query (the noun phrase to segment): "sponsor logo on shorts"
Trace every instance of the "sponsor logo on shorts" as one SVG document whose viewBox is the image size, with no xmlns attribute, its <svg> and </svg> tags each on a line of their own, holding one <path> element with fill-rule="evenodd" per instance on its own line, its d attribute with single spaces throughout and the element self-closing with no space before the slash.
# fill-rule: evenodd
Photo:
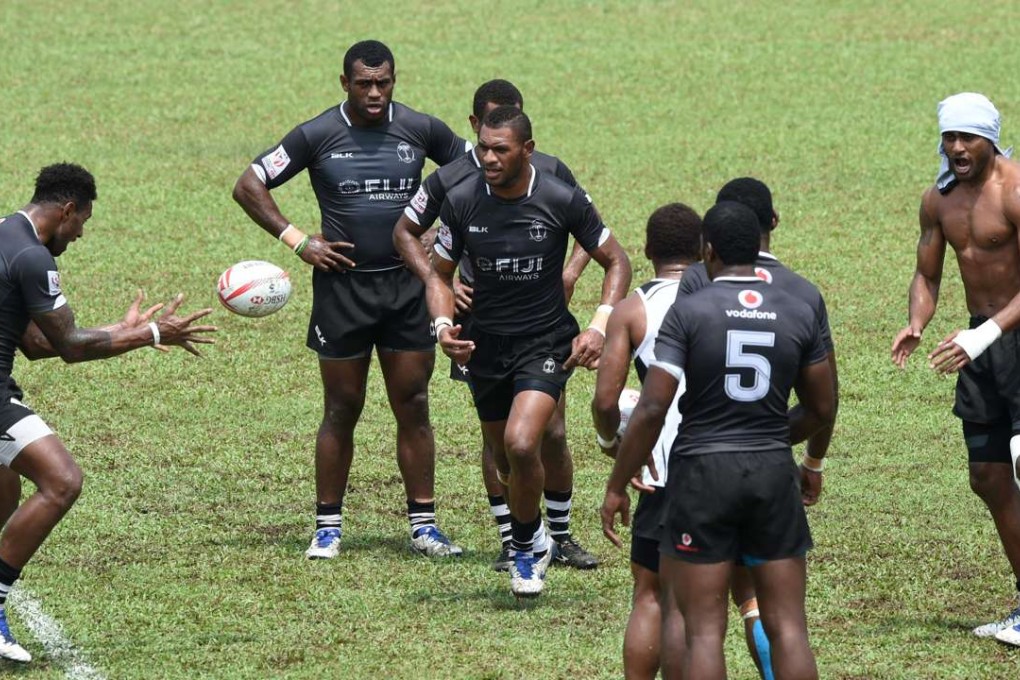
<svg viewBox="0 0 1020 680">
<path fill-rule="evenodd" d="M 397 146 L 397 154 L 400 161 L 408 164 L 414 162 L 416 156 L 413 147 L 406 142 L 400 142 Z"/>
<path fill-rule="evenodd" d="M 425 210 L 428 204 L 428 195 L 424 187 L 425 186 L 420 186 L 410 202 L 410 206 L 419 214 L 422 214 Z"/>
<path fill-rule="evenodd" d="M 48 287 L 48 291 L 51 296 L 61 295 L 61 286 L 60 275 L 58 271 L 48 270 L 47 273 Z"/>
<path fill-rule="evenodd" d="M 675 544 L 675 549 L 684 552 L 700 552 L 700 548 L 692 545 L 693 539 L 690 534 L 685 532 L 681 536 L 681 543 Z"/>
<path fill-rule="evenodd" d="M 538 220 L 533 220 L 529 228 L 529 237 L 532 241 L 539 242 L 544 241 L 548 234 L 548 227 Z"/>
<path fill-rule="evenodd" d="M 547 358 L 543 364 L 542 369 L 544 373 L 551 374 L 555 372 L 556 368 L 556 363 L 554 359 L 550 357 L 551 358 Z"/>
<path fill-rule="evenodd" d="M 261 161 L 269 178 L 274 179 L 278 176 L 289 166 L 291 160 L 282 144 L 279 147 L 261 159 Z"/>
<path fill-rule="evenodd" d="M 457 363 L 455 363 L 455 365 L 462 375 L 467 376 L 469 375 L 469 371 L 468 366 Z"/>
<path fill-rule="evenodd" d="M 320 344 L 324 346 L 327 342 L 318 325 L 316 325 L 313 327 L 317 337 L 320 342 Z"/>
<path fill-rule="evenodd" d="M 773 283 L 773 277 L 771 273 L 768 269 L 761 267 L 755 267 L 754 270 L 755 276 L 765 282 L 771 284 Z"/>
</svg>

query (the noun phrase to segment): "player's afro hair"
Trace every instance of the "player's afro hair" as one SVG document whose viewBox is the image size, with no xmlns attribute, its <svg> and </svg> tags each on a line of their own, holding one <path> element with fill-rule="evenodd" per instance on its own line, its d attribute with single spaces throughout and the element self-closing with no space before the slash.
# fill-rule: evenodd
<svg viewBox="0 0 1020 680">
<path fill-rule="evenodd" d="M 716 202 L 733 201 L 743 204 L 755 213 L 761 233 L 769 233 L 773 227 L 774 211 L 771 192 L 767 185 L 757 179 L 750 177 L 741 177 L 727 182 L 718 193 Z"/>
<path fill-rule="evenodd" d="M 355 62 L 360 60 L 365 66 L 374 68 L 386 63 L 390 63 L 391 69 L 395 74 L 395 63 L 393 55 L 389 48 L 381 42 L 376 40 L 366 40 L 354 44 L 346 52 L 343 63 L 343 71 L 346 78 L 351 78 Z"/>
<path fill-rule="evenodd" d="M 512 127 L 518 139 L 522 143 L 532 139 L 532 128 L 530 120 L 523 111 L 515 106 L 502 105 L 492 110 L 487 114 L 482 122 L 483 126 L 493 129 Z"/>
<path fill-rule="evenodd" d="M 516 86 L 506 80 L 500 79 L 494 79 L 483 84 L 476 90 L 473 100 L 473 114 L 479 121 L 483 118 L 486 106 L 491 103 L 503 106 L 514 106 L 520 109 L 524 108 L 523 96 Z"/>
<path fill-rule="evenodd" d="M 71 200 L 79 208 L 89 204 L 96 199 L 97 195 L 94 177 L 85 169 L 79 165 L 71 163 L 59 163 L 44 167 L 36 178 L 35 189 L 31 202 L 35 204 L 50 203 L 65 203 Z"/>
<path fill-rule="evenodd" d="M 662 261 L 679 260 L 690 262 L 700 260 L 700 245 L 702 225 L 701 217 L 690 207 L 682 203 L 670 203 L 660 207 L 653 212 L 647 221 L 645 254 L 649 259 Z"/>
<path fill-rule="evenodd" d="M 703 239 L 712 246 L 716 254 L 725 265 L 744 265 L 753 264 L 758 256 L 760 241 L 760 231 L 758 221 L 753 211 L 745 205 L 734 201 L 723 201 L 710 208 L 705 215 L 703 222 Z"/>
</svg>

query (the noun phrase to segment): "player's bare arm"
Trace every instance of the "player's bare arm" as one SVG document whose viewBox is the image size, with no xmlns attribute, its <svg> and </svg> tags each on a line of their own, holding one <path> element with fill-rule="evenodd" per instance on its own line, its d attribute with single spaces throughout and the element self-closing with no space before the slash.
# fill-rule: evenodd
<svg viewBox="0 0 1020 680">
<path fill-rule="evenodd" d="M 827 427 L 830 433 L 835 420 L 836 408 L 836 382 L 831 363 L 827 360 L 814 363 L 802 368 L 794 387 L 799 403 L 798 408 L 790 410 L 790 433 L 791 445 L 805 440 L 811 434 Z M 801 489 L 804 505 L 814 505 L 818 500 L 822 491 L 822 465 L 810 463 L 807 457 L 801 467 Z"/>
<path fill-rule="evenodd" d="M 576 286 L 576 283 L 591 260 L 591 258 L 581 245 L 576 240 L 563 270 L 562 277 L 566 302 L 569 304 Z"/>
<path fill-rule="evenodd" d="M 47 339 L 35 322 L 30 321 L 20 342 L 19 347 L 28 360 L 35 360 L 55 357 L 59 355 L 57 351 Z M 148 308 L 145 312 L 141 312 L 141 304 L 144 299 L 144 294 L 142 290 L 138 290 L 135 298 L 122 319 L 116 323 L 102 327 L 97 330 L 113 331 L 125 328 L 132 328 L 141 324 L 149 323 L 153 315 L 163 307 L 164 303 L 158 303 Z M 158 344 L 157 348 L 166 351 L 166 347 Z"/>
<path fill-rule="evenodd" d="M 644 321 L 644 315 L 636 313 L 643 311 L 640 298 L 632 294 L 616 305 L 608 321 L 605 342 L 599 364 L 594 397 L 592 403 L 592 414 L 597 434 L 605 441 L 615 440 L 620 421 L 619 399 L 628 377 L 633 344 L 631 338 L 633 334 L 630 329 L 631 324 Z M 616 450 L 615 445 L 612 449 L 606 450 L 607 454 L 615 456 Z M 644 334 L 643 327 L 640 335 Z"/>
<path fill-rule="evenodd" d="M 393 243 L 396 250 L 404 262 L 405 266 L 423 282 L 427 282 L 430 274 L 430 264 L 427 250 L 422 241 L 423 235 L 428 231 L 408 217 L 407 215 L 402 213 L 395 224 L 393 232 Z"/>
<path fill-rule="evenodd" d="M 183 295 L 179 295 L 165 306 L 164 312 L 153 322 L 108 330 L 101 328 L 81 328 L 76 325 L 74 314 L 69 305 L 64 305 L 56 310 L 32 314 L 32 320 L 48 343 L 65 362 L 71 363 L 105 358 L 118 355 L 137 348 L 161 344 L 166 346 L 177 345 L 197 356 L 201 356 L 194 344 L 210 344 L 215 341 L 206 335 L 218 329 L 213 325 L 195 325 L 196 321 L 213 312 L 210 308 L 202 309 L 185 316 L 177 316 L 176 312 L 183 300 Z"/>
<path fill-rule="evenodd" d="M 615 518 L 619 513 L 623 525 L 628 527 L 630 501 L 626 490 L 627 484 L 649 457 L 661 431 L 674 396 L 679 386 L 679 379 L 670 372 L 653 364 L 646 375 L 639 402 L 635 408 L 617 454 L 615 463 L 607 484 L 604 500 L 600 511 L 603 533 L 618 549 L 623 545 L 615 530 Z"/>
<path fill-rule="evenodd" d="M 474 342 L 459 339 L 462 326 L 453 324 L 454 306 L 453 279 L 456 268 L 456 264 L 434 254 L 432 258 L 429 277 L 426 283 L 427 306 L 433 318 L 437 340 L 446 355 L 461 365 L 467 364 L 474 349 Z"/>
<path fill-rule="evenodd" d="M 353 248 L 353 244 L 339 241 L 331 242 L 324 239 L 321 234 L 306 235 L 295 227 L 284 217 L 270 191 L 250 165 L 238 179 L 233 190 L 233 198 L 244 210 L 252 220 L 270 234 L 292 248 L 303 261 L 322 271 L 344 271 L 355 266 L 354 262 L 343 254 Z"/>
<path fill-rule="evenodd" d="M 938 191 L 931 187 L 923 196 L 919 212 L 920 234 L 918 242 L 915 273 L 909 288 L 909 324 L 898 333 L 892 344 L 891 354 L 893 362 L 901 368 L 905 367 L 906 361 L 919 344 L 924 330 L 934 315 L 937 303 L 946 249 L 946 240 L 937 217 L 936 203 L 939 199 Z"/>
<path fill-rule="evenodd" d="M 613 306 L 625 296 L 631 282 L 632 272 L 629 258 L 614 236 L 610 234 L 606 241 L 590 252 L 591 257 L 602 267 L 605 273 L 599 310 Z M 564 363 L 564 368 L 568 369 L 579 365 L 591 369 L 596 368 L 605 341 L 604 326 L 599 327 L 597 312 L 592 324 L 574 339 L 571 354 Z"/>
</svg>

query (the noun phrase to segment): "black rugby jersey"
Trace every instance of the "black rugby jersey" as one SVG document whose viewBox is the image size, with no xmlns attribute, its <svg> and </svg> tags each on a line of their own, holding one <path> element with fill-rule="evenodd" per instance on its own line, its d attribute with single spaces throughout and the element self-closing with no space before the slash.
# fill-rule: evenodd
<svg viewBox="0 0 1020 680">
<path fill-rule="evenodd" d="M 683 369 L 687 387 L 678 404 L 685 422 L 674 444 L 673 454 L 686 455 L 789 448 L 788 399 L 801 368 L 827 359 L 827 351 L 821 339 L 815 312 L 807 303 L 780 287 L 770 285 L 755 277 L 721 277 L 697 293 L 682 298 L 671 307 L 660 328 L 655 348 L 656 365 L 675 373 L 675 368 Z"/>
<path fill-rule="evenodd" d="M 473 148 L 461 158 L 454 162 L 440 168 L 424 179 L 418 190 L 404 211 L 408 218 L 425 229 L 430 228 L 438 217 L 443 201 L 451 188 L 469 179 L 476 177 L 481 170 L 481 165 Z M 531 157 L 531 164 L 538 170 L 555 176 L 571 186 L 581 188 L 568 167 L 556 157 L 535 150 Z M 458 264 L 461 280 L 471 286 L 474 279 L 469 256 L 463 256 Z"/>
<path fill-rule="evenodd" d="M 53 310 L 67 304 L 61 290 L 59 274 L 55 260 L 49 251 L 39 240 L 34 226 L 25 213 L 19 212 L 4 218 L 0 222 L 0 378 L 9 377 L 13 369 L 14 356 L 30 320 L 31 314 Z"/>
<path fill-rule="evenodd" d="M 451 188 L 441 209 L 442 224 L 437 235 L 436 252 L 454 263 L 467 251 L 475 274 L 472 312 L 473 322 L 484 332 L 507 335 L 541 334 L 568 314 L 562 282 L 562 271 L 570 234 L 589 252 L 597 248 L 604 226 L 597 212 L 581 190 L 535 168 L 526 194 L 517 199 L 505 200 L 492 194 L 481 173 Z"/>
<path fill-rule="evenodd" d="M 351 125 L 344 102 L 293 129 L 280 143 L 257 157 L 252 163 L 271 189 L 281 185 L 306 168 L 321 211 L 321 230 L 326 240 L 351 242 L 356 247 L 347 254 L 356 264 L 355 271 L 378 271 L 403 266 L 392 242 L 393 227 L 403 209 L 419 187 L 425 158 L 444 165 L 460 158 L 471 145 L 438 119 L 395 102 L 391 103 L 387 121 L 377 126 L 361 127 Z"/>
<path fill-rule="evenodd" d="M 827 310 L 823 297 L 817 287 L 804 277 L 789 269 L 770 253 L 760 252 L 755 264 L 755 275 L 766 282 L 782 288 L 810 305 L 816 312 L 822 341 L 828 352 L 834 351 L 834 344 L 832 339 Z M 711 283 L 703 262 L 697 262 L 686 269 L 677 294 L 678 298 L 700 290 Z"/>
</svg>

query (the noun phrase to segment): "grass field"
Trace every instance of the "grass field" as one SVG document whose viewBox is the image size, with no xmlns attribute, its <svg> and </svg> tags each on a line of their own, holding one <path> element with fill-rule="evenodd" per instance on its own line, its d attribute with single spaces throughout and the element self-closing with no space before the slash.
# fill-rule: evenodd
<svg viewBox="0 0 1020 680">
<path fill-rule="evenodd" d="M 566 160 L 636 262 L 635 284 L 651 274 L 641 255 L 643 221 L 660 204 L 680 199 L 703 212 L 726 179 L 752 173 L 771 184 L 782 220 L 772 246 L 783 260 L 818 283 L 826 296 L 840 363 L 843 401 L 822 503 L 809 512 L 817 546 L 810 558 L 808 606 L 813 642 L 824 678 L 1016 678 L 1020 652 L 970 637 L 968 630 L 1011 607 L 1012 579 L 987 513 L 969 490 L 959 424 L 950 414 L 953 381 L 938 379 L 919 357 L 902 373 L 888 359 L 890 340 L 905 322 L 920 195 L 937 171 L 935 102 L 958 90 L 984 91 L 1003 112 L 1005 145 L 1020 139 L 1016 2 L 829 1 L 755 2 L 523 2 L 492 5 L 454 1 L 359 4 L 310 0 L 302 3 L 3 0 L 0 17 L 6 39 L 0 74 L 5 111 L 0 124 L 0 214 L 26 203 L 38 168 L 63 159 L 82 163 L 97 175 L 100 197 L 85 237 L 60 259 L 65 289 L 83 325 L 117 319 L 139 286 L 154 300 L 185 291 L 189 308 L 212 305 L 215 276 L 238 259 L 268 259 L 291 269 L 296 291 L 288 308 L 261 321 L 215 313 L 220 342 L 202 359 L 143 351 L 119 359 L 75 366 L 20 360 L 15 372 L 31 403 L 59 432 L 87 473 L 84 495 L 30 565 L 23 582 L 96 670 L 107 678 L 516 678 L 617 678 L 631 583 L 626 556 L 601 539 L 596 513 L 610 466 L 593 443 L 588 404 L 595 376 L 581 373 L 572 379 L 568 422 L 576 466 L 574 532 L 605 559 L 596 573 L 553 571 L 540 602 L 520 608 L 509 594 L 506 579 L 487 568 L 498 546 L 479 480 L 477 426 L 465 391 L 438 372 L 431 389 L 441 523 L 468 552 L 458 563 L 430 563 L 409 556 L 393 426 L 377 369 L 373 370 L 345 512 L 345 553 L 330 563 L 304 561 L 313 512 L 312 442 L 322 406 L 316 362 L 304 345 L 311 279 L 290 253 L 251 223 L 229 197 L 233 182 L 255 154 L 339 99 L 339 64 L 349 43 L 371 37 L 387 42 L 397 55 L 397 100 L 441 117 L 466 136 L 471 94 L 484 79 L 507 77 L 523 89 L 539 147 Z M 13 629 L 38 659 L 29 667 L 0 666 L 0 674 L 33 680 L 65 677 L 69 668 L 28 633 L 13 605 Z M 922 347 L 967 321 L 958 275 L 949 261 L 938 314 Z M 300 178 L 275 193 L 292 222 L 313 231 L 318 213 L 307 182 Z M 754 677 L 733 625 L 727 647 L 731 677 Z M 592 272 L 580 284 L 573 308 L 585 320 L 597 301 L 598 276 Z"/>
</svg>

